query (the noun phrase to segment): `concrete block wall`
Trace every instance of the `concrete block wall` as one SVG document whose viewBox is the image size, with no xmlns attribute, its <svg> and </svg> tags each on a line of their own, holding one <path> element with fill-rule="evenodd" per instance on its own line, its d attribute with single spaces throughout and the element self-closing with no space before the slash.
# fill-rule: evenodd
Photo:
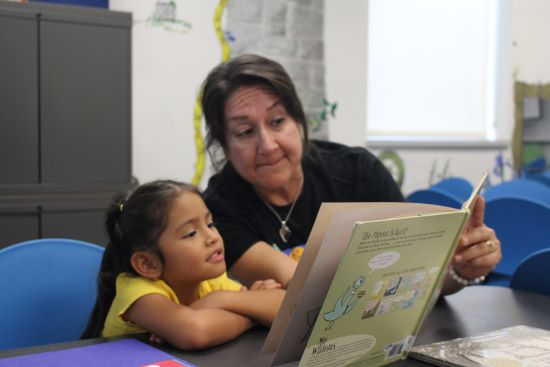
<svg viewBox="0 0 550 367">
<path fill-rule="evenodd" d="M 228 0 L 224 29 L 231 34 L 233 41 L 231 42 L 232 56 L 248 53 L 256 53 L 280 62 L 285 68 L 293 80 L 303 104 L 310 126 L 311 137 L 322 139 L 328 138 L 327 121 L 322 121 L 321 114 L 324 107 L 323 100 L 326 94 L 325 85 L 325 73 L 323 39 L 323 24 L 324 0 Z"/>
</svg>

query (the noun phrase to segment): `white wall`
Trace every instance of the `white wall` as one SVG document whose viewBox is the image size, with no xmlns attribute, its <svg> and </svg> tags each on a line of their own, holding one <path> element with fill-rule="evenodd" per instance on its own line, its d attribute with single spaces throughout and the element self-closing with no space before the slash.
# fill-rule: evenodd
<svg viewBox="0 0 550 367">
<path fill-rule="evenodd" d="M 516 79 L 528 83 L 550 83 L 550 1 L 546 0 L 512 0 L 512 30 L 513 52 L 513 64 L 516 75 Z"/>
<path fill-rule="evenodd" d="M 368 145 L 375 154 L 385 149 L 395 150 L 401 157 L 405 165 L 405 179 L 402 189 L 406 193 L 418 188 L 426 187 L 432 176 L 432 167 L 436 166 L 440 173 L 448 160 L 450 162 L 449 173 L 453 175 L 459 175 L 474 181 L 483 170 L 491 170 L 495 167 L 497 154 L 504 151 L 505 162 L 509 160 L 508 143 L 512 135 L 514 121 L 513 98 L 513 71 L 517 72 L 516 79 L 532 83 L 550 81 L 550 48 L 548 44 L 550 37 L 550 0 L 499 0 L 500 11 L 503 15 L 498 46 L 498 71 L 500 83 L 497 87 L 497 106 L 495 118 L 497 134 L 492 138 L 502 143 L 477 144 L 460 146 L 456 144 L 430 144 L 429 150 L 398 143 L 381 144 L 366 141 L 365 126 L 366 76 L 365 72 L 367 41 L 367 1 L 346 2 L 345 8 L 339 0 L 325 0 L 325 49 L 327 93 L 329 100 L 338 102 L 337 117 L 329 120 L 329 139 L 352 145 Z M 513 175 L 509 166 L 504 177 L 509 180 Z M 493 174 L 493 183 L 500 179 Z"/>
<path fill-rule="evenodd" d="M 367 71 L 366 67 L 367 59 L 367 15 L 368 1 L 362 0 L 349 0 L 344 2 L 337 0 L 325 0 L 324 32 L 326 93 L 328 101 L 338 103 L 335 118 L 331 117 L 328 122 L 329 140 L 355 146 L 365 146 L 366 129 Z"/>
<path fill-rule="evenodd" d="M 458 176 L 468 179 L 473 184 L 477 181 L 483 172 L 488 171 L 491 184 L 497 184 L 503 180 L 495 173 L 496 157 L 500 151 L 506 153 L 506 149 L 502 147 L 477 147 L 467 148 L 462 146 L 443 149 L 440 144 L 432 148 L 406 147 L 395 148 L 394 151 L 403 159 L 405 178 L 401 190 L 406 195 L 417 189 L 425 188 L 445 177 Z M 511 161 L 508 157 L 505 161 L 507 165 L 504 171 L 504 180 L 512 179 L 512 170 Z M 379 154 L 383 149 L 378 148 L 370 149 L 375 154 Z"/>
<path fill-rule="evenodd" d="M 133 13 L 132 71 L 133 75 L 132 97 L 132 136 L 133 174 L 142 182 L 159 178 L 171 178 L 190 182 L 195 172 L 196 152 L 193 125 L 193 115 L 196 96 L 202 82 L 209 70 L 220 62 L 222 57 L 221 47 L 215 35 L 213 19 L 219 0 L 177 1 L 177 19 L 191 24 L 191 28 L 175 25 L 170 29 L 148 23 L 147 19 L 152 16 L 155 6 L 156 0 L 110 0 L 110 9 Z"/>
</svg>

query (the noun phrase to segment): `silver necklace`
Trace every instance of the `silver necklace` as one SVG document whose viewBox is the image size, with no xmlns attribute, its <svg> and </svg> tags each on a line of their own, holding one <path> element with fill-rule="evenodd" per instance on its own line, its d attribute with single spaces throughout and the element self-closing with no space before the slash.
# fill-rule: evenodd
<svg viewBox="0 0 550 367">
<path fill-rule="evenodd" d="M 291 236 L 292 232 L 290 228 L 287 223 L 292 213 L 300 193 L 299 191 L 295 198 L 284 220 L 281 217 L 273 207 L 266 201 L 260 197 L 262 201 L 271 211 L 277 218 L 280 222 L 281 226 L 279 230 L 279 235 L 281 239 L 284 243 L 287 243 L 290 236 Z"/>
</svg>

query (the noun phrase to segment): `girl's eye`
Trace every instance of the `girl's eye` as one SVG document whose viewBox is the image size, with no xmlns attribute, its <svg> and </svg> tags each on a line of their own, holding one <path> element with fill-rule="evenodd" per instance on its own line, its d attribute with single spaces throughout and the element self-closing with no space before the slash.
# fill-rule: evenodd
<svg viewBox="0 0 550 367">
<path fill-rule="evenodd" d="M 192 238 L 194 235 L 195 237 L 196 231 L 194 230 L 192 231 L 187 233 L 182 237 L 183 239 Z"/>
<path fill-rule="evenodd" d="M 216 227 L 216 223 L 215 222 L 211 222 L 207 224 L 208 228 L 214 228 Z"/>
</svg>

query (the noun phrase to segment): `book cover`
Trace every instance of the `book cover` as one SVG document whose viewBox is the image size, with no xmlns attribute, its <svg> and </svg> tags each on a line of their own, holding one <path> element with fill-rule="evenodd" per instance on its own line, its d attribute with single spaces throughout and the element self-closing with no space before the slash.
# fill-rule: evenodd
<svg viewBox="0 0 550 367">
<path fill-rule="evenodd" d="M 467 215 L 465 211 L 443 213 L 356 223 L 347 250 L 341 260 L 312 330 L 300 362 L 300 367 L 361 365 L 366 366 L 378 366 L 404 358 L 411 347 L 421 323 L 428 311 L 432 300 L 438 296 L 438 291 Z"/>
<path fill-rule="evenodd" d="M 486 177 L 484 175 L 461 210 L 436 205 L 412 203 L 359 203 L 323 203 L 320 209 L 301 258 L 289 287 L 282 305 L 266 339 L 262 352 L 267 353 L 274 352 L 272 364 L 277 365 L 299 360 L 303 353 L 333 280 L 339 264 L 348 261 L 343 259 L 348 250 L 351 234 L 357 222 L 366 221 L 382 221 L 438 214 L 461 212 L 456 218 L 463 216 L 463 220 L 451 220 L 456 226 L 453 239 L 445 237 L 445 241 L 438 241 L 438 248 L 450 257 L 467 216 L 475 204 L 475 197 L 480 191 Z M 365 286 L 376 284 L 371 282 L 381 273 L 368 266 L 370 258 L 344 268 L 357 267 L 360 272 L 374 273 L 365 279 L 366 283 L 356 293 L 364 292 L 356 303 L 367 302 Z M 445 272 L 446 261 L 451 258 L 444 257 L 443 262 L 431 268 L 438 268 L 430 278 L 442 279 L 439 275 Z M 430 309 L 430 304 L 435 301 L 439 291 L 437 281 L 433 287 L 431 299 L 421 301 L 428 303 L 424 309 Z M 409 255 L 402 257 L 400 251 L 394 251 L 399 253 L 401 261 L 387 266 L 406 267 L 401 270 L 412 269 L 412 265 L 407 268 L 404 261 Z M 351 285 L 360 275 L 353 280 L 345 280 L 344 283 L 348 282 L 344 289 Z M 359 305 L 367 308 L 366 316 L 377 311 L 373 309 L 369 313 L 367 305 Z M 391 241 L 400 241 L 397 235 L 392 237 Z M 385 308 L 387 302 L 378 307 Z M 334 293 L 339 292 L 337 284 Z M 405 283 L 412 281 L 406 277 Z M 387 272 L 398 271 L 388 269 Z M 447 221 L 447 225 L 453 226 Z M 413 251 L 415 255 L 420 254 Z"/>
<path fill-rule="evenodd" d="M 413 347 L 409 355 L 414 358 L 440 366 L 465 367 L 541 367 L 550 365 L 550 331 L 529 326 L 519 325 L 473 336 L 455 339 L 421 346 Z"/>
</svg>

